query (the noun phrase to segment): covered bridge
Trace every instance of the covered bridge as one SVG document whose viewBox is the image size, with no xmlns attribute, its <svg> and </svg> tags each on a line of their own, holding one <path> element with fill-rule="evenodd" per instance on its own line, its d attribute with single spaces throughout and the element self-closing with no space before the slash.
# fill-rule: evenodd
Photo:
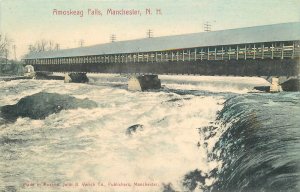
<svg viewBox="0 0 300 192">
<path fill-rule="evenodd" d="M 216 31 L 150 38 L 132 40 L 108 43 L 85 47 L 53 51 L 30 53 L 24 59 L 27 64 L 33 65 L 36 71 L 65 72 L 85 72 L 108 73 L 168 74 L 186 74 L 209 75 L 263 76 L 299 76 L 300 37 L 300 22 L 286 23 L 242 28 Z"/>
</svg>

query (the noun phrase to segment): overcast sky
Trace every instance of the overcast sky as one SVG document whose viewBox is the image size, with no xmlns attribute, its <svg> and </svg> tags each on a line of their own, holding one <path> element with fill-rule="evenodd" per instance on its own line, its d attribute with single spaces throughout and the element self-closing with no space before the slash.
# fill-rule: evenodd
<svg viewBox="0 0 300 192">
<path fill-rule="evenodd" d="M 154 36 L 161 36 L 188 33 L 203 32 L 203 24 L 208 20 L 212 25 L 212 30 L 217 30 L 278 23 L 295 22 L 300 22 L 300 0 L 0 0 L 0 33 L 5 34 L 14 40 L 17 50 L 18 59 L 27 52 L 29 44 L 32 44 L 40 39 L 51 40 L 60 44 L 62 48 L 69 48 L 78 46 L 80 38 L 84 40 L 86 45 L 90 45 L 109 42 L 111 34 L 115 34 L 118 41 L 145 37 L 147 29 L 152 29 Z M 142 15 L 132 16 L 120 16 L 106 15 L 108 8 L 119 10 L 121 9 L 128 10 L 134 9 L 141 10 Z M 54 9 L 61 10 L 71 10 L 78 11 L 83 10 L 85 16 L 71 15 L 60 16 L 52 14 Z M 88 9 L 97 9 L 102 12 L 102 16 L 96 16 L 88 15 Z M 148 8 L 152 10 L 152 15 L 146 15 L 144 11 Z M 161 15 L 156 15 L 156 9 L 161 9 Z"/>
</svg>

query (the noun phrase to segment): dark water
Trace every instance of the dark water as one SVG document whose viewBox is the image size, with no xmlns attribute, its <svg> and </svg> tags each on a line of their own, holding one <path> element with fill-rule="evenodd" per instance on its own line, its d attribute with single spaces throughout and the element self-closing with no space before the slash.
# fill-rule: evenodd
<svg viewBox="0 0 300 192">
<path fill-rule="evenodd" d="M 212 186 L 205 188 L 208 191 L 300 191 L 300 123 L 299 119 L 300 115 L 300 93 L 281 93 L 277 94 L 251 94 L 235 96 L 226 101 L 223 109 L 221 110 L 215 123 L 219 126 L 228 126 L 228 129 L 225 131 L 216 144 L 213 151 L 210 155 L 210 159 L 218 159 L 222 161 L 223 165 L 221 169 L 212 171 L 212 176 L 218 179 Z"/>
</svg>

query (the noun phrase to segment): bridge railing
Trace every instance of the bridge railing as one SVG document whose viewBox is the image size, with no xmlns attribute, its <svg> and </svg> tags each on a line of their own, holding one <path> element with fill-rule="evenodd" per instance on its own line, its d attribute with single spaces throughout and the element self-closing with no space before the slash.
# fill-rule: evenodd
<svg viewBox="0 0 300 192">
<path fill-rule="evenodd" d="M 300 57 L 300 41 L 289 41 L 287 42 L 270 42 L 249 44 L 229 45 L 205 47 L 188 48 L 186 49 L 170 50 L 141 53 L 124 53 L 120 54 L 98 55 L 54 58 L 43 58 L 25 59 L 26 64 L 36 65 L 37 64 L 69 64 L 108 63 L 130 63 L 147 62 L 151 63 L 155 62 L 184 61 L 220 60 L 238 60 L 261 59 L 279 59 Z"/>
</svg>

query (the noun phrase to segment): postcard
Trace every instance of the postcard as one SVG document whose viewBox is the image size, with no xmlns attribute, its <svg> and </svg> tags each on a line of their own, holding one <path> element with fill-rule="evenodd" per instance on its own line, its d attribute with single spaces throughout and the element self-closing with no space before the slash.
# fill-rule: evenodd
<svg viewBox="0 0 300 192">
<path fill-rule="evenodd" d="M 8 192 L 159 192 L 218 191 L 222 192 L 245 191 L 300 191 L 300 120 L 300 0 L 294 0 L 116 0 L 0 0 L 0 191 Z"/>
</svg>

